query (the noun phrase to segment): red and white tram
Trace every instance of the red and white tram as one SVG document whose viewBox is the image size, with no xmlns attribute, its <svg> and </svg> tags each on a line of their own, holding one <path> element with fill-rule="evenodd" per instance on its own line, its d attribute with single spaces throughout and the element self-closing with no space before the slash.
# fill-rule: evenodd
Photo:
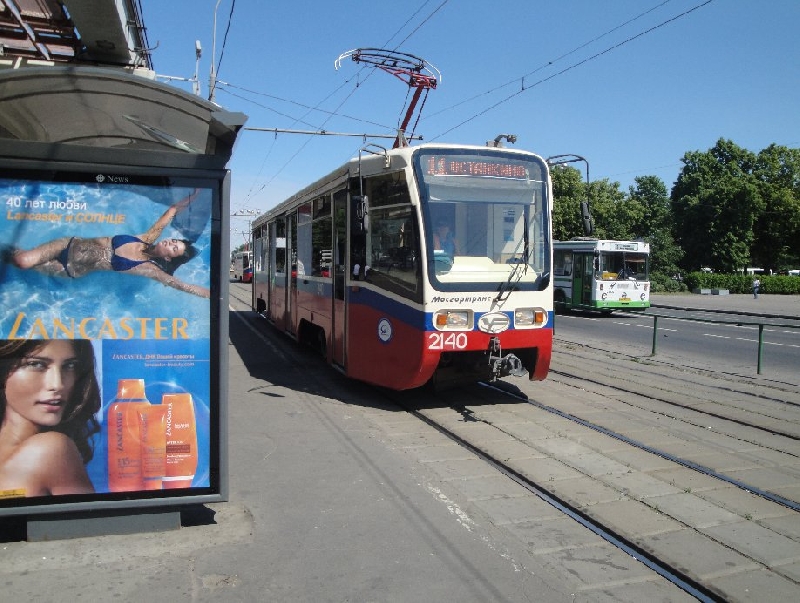
<svg viewBox="0 0 800 603">
<path fill-rule="evenodd" d="M 358 156 L 253 221 L 253 308 L 295 339 L 318 346 L 326 359 L 349 377 L 398 390 L 419 387 L 430 381 L 440 386 L 529 374 L 530 380 L 544 379 L 548 373 L 552 346 L 553 310 L 551 224 L 552 189 L 547 163 L 535 154 L 506 148 L 425 144 L 388 150 L 368 144 Z"/>
</svg>

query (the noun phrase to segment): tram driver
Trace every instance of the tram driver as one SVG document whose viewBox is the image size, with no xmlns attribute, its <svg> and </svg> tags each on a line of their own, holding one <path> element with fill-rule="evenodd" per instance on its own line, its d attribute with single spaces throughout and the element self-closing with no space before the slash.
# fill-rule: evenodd
<svg viewBox="0 0 800 603">
<path fill-rule="evenodd" d="M 460 254 L 459 244 L 451 231 L 449 223 L 443 219 L 439 219 L 436 224 L 436 229 L 433 236 L 434 250 L 439 250 L 443 251 L 450 257 Z"/>
</svg>

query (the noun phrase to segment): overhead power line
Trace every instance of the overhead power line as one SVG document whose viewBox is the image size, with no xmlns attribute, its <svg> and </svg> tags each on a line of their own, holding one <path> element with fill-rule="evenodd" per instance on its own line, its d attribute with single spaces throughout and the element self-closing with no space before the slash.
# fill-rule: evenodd
<svg viewBox="0 0 800 603">
<path fill-rule="evenodd" d="M 581 60 L 551 75 L 541 79 L 531 85 L 525 86 L 523 75 L 521 88 L 485 109 L 475 114 L 431 139 L 436 140 L 504 104 L 517 96 L 537 86 L 609 53 L 635 40 L 653 32 L 709 4 L 715 0 L 707 0 L 691 8 L 652 27 L 603 50 L 591 56 Z"/>
</svg>

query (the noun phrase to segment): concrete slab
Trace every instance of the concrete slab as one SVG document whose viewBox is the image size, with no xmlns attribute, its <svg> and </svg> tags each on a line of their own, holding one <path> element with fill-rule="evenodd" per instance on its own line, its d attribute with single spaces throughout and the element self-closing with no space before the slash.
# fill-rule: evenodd
<svg viewBox="0 0 800 603">
<path fill-rule="evenodd" d="M 614 530 L 632 541 L 637 542 L 650 535 L 686 529 L 684 525 L 667 515 L 644 505 L 638 501 L 626 500 L 620 500 L 614 502 L 598 504 L 586 509 L 587 513 L 605 525 L 613 526 Z"/>
<path fill-rule="evenodd" d="M 733 574 L 758 570 L 763 567 L 757 562 L 704 535 L 688 529 L 680 530 L 653 535 L 642 541 L 641 547 L 651 553 L 656 554 L 665 561 L 695 578 L 703 583 L 707 583 L 716 578 Z"/>
<path fill-rule="evenodd" d="M 563 513 L 536 495 L 527 492 L 517 497 L 481 499 L 472 500 L 472 506 L 477 507 L 484 511 L 494 524 L 500 526 L 530 522 L 543 522 L 555 519 L 563 519 Z"/>
<path fill-rule="evenodd" d="M 711 586 L 724 594 L 725 598 L 733 603 L 763 603 L 767 601 L 797 601 L 798 587 L 796 583 L 784 577 L 763 569 L 756 570 L 723 576 L 711 581 Z"/>
<path fill-rule="evenodd" d="M 800 543 L 785 536 L 778 534 L 763 526 L 751 521 L 741 521 L 734 524 L 719 525 L 700 528 L 702 532 L 746 555 L 758 561 L 780 573 L 780 566 L 800 562 Z"/>
<path fill-rule="evenodd" d="M 647 503 L 662 512 L 690 527 L 701 530 L 709 527 L 739 522 L 741 518 L 737 515 L 701 498 L 696 495 L 688 493 L 680 493 L 661 496 L 648 499 Z"/>
</svg>

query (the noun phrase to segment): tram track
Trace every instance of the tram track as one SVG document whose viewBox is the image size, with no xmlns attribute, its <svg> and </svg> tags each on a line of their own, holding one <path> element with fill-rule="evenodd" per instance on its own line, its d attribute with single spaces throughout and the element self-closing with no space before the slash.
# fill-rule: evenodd
<svg viewBox="0 0 800 603">
<path fill-rule="evenodd" d="M 800 511 L 800 503 L 763 490 L 755 486 L 737 480 L 689 459 L 683 458 L 638 441 L 601 425 L 581 418 L 553 407 L 539 403 L 526 397 L 524 401 L 541 409 L 618 440 L 636 448 L 655 455 L 693 470 L 704 475 L 718 479 L 734 486 L 742 490 L 756 495 L 764 499 L 784 506 L 795 511 Z M 518 397 L 500 387 L 496 389 L 506 395 Z M 488 387 L 496 387 L 491 384 L 483 384 Z"/>
<path fill-rule="evenodd" d="M 391 400 L 405 409 L 408 413 L 429 425 L 491 466 L 496 470 L 535 495 L 568 517 L 631 557 L 636 559 L 668 581 L 690 595 L 701 601 L 726 601 L 719 594 L 708 588 L 680 568 L 653 555 L 637 543 L 617 532 L 611 525 L 600 522 L 566 499 L 558 496 L 523 473 L 469 441 L 449 428 L 403 402 L 398 395 L 388 395 Z M 459 411 L 466 417 L 465 421 L 479 421 L 470 417 L 465 408 Z"/>
<path fill-rule="evenodd" d="M 621 524 L 607 521 L 601 513 L 594 513 L 595 507 L 560 491 L 560 481 L 552 482 L 534 477 L 518 465 L 508 462 L 491 449 L 491 443 L 503 435 L 516 440 L 525 428 L 518 424 L 511 430 L 487 417 L 507 404 L 495 398 L 462 392 L 460 402 L 455 404 L 453 398 L 432 397 L 410 403 L 403 394 L 390 393 L 393 402 L 488 463 L 498 471 L 532 492 L 605 540 L 644 564 L 649 568 L 697 599 L 706 601 L 735 600 L 731 595 L 706 584 L 705 579 L 682 560 L 678 562 L 659 546 L 658 537 L 646 534 L 637 534 L 627 530 Z M 739 489 L 743 492 L 782 506 L 795 513 L 798 509 L 797 503 L 720 474 L 686 459 L 661 452 L 623 437 L 617 439 L 625 444 L 684 467 L 694 473 L 720 480 Z M 500 387 L 493 385 L 484 387 L 503 397 L 525 402 L 529 406 L 570 421 L 614 439 L 617 435 L 604 428 L 514 393 L 503 387 L 504 382 L 500 382 Z M 685 528 L 696 533 L 699 538 L 707 540 L 709 545 L 725 550 L 731 545 L 723 540 L 708 536 L 685 520 Z M 470 438 L 468 424 L 481 424 L 498 431 L 494 436 L 482 431 L 478 439 Z M 437 418 L 446 406 L 459 417 L 461 424 L 451 416 L 443 421 Z M 568 454 L 555 460 L 568 463 Z M 642 497 L 641 493 L 629 492 L 632 498 Z M 645 507 L 652 505 L 644 498 L 639 498 Z M 595 478 L 587 471 L 585 478 Z"/>
<path fill-rule="evenodd" d="M 719 550 L 720 559 L 734 551 L 743 562 L 767 572 L 777 571 L 781 578 L 798 585 L 791 572 L 774 568 L 757 554 L 736 545 L 703 522 L 659 506 L 663 500 L 633 487 L 640 470 L 632 465 L 633 477 L 613 468 L 606 476 L 585 467 L 585 455 L 597 453 L 598 462 L 613 466 L 624 453 L 604 457 L 601 450 L 593 451 L 588 431 L 631 449 L 686 469 L 690 475 L 700 475 L 780 507 L 789 514 L 798 512 L 797 502 L 724 475 L 691 459 L 636 440 L 573 412 L 567 412 L 552 401 L 569 397 L 568 404 L 587 396 L 604 397 L 604 404 L 631 403 L 626 397 L 642 398 L 630 405 L 633 412 L 651 413 L 655 404 L 662 406 L 661 415 L 677 426 L 684 418 L 664 411 L 663 406 L 684 412 L 695 412 L 691 405 L 676 405 L 670 395 L 642 396 L 636 387 L 583 378 L 571 369 L 551 368 L 552 379 L 529 386 L 534 393 L 556 388 L 555 397 L 539 396 L 502 381 L 490 386 L 476 386 L 439 394 L 427 391 L 397 392 L 374 388 L 375 398 L 391 403 L 492 467 L 495 471 L 532 493 L 695 598 L 705 601 L 735 600 L 733 593 L 718 583 L 718 575 L 705 573 L 661 544 L 658 530 L 640 532 L 609 517 L 608 507 L 600 501 L 588 500 L 563 487 L 572 482 L 559 476 L 554 480 L 541 466 L 558 464 L 578 479 L 592 480 L 598 487 L 618 489 L 620 504 L 635 504 L 641 517 L 666 517 L 679 533 L 686 532 L 703 543 L 702 547 Z M 731 424 L 751 432 L 747 439 L 738 436 L 743 444 L 756 446 L 761 436 L 769 443 L 765 450 L 780 451 L 779 440 L 796 443 L 799 437 L 789 429 L 770 429 L 769 421 L 782 419 L 776 415 L 757 425 L 737 418 Z M 765 404 L 787 403 L 785 407 L 793 410 L 797 403 L 777 392 L 752 392 L 727 380 L 715 379 L 702 387 L 718 386 L 720 391 L 737 391 L 736 396 L 757 396 Z M 692 497 L 709 506 L 717 491 L 694 493 L 688 484 L 697 479 L 690 476 L 662 483 L 660 488 L 674 490 L 673 498 Z M 541 440 L 525 436 L 549 421 L 569 421 L 575 428 L 559 426 Z M 520 453 L 508 456 L 496 443 L 501 439 L 531 450 L 530 460 L 519 460 Z M 781 545 L 799 536 L 788 533 L 780 534 L 768 525 L 765 533 Z M 679 375 L 672 387 L 679 390 L 695 383 L 694 377 Z M 720 409 L 700 415 L 719 422 L 729 420 Z M 250 300 L 232 287 L 231 297 L 247 307 Z M 693 428 L 703 429 L 702 421 L 694 421 Z M 592 371 L 581 358 L 586 372 Z M 650 520 L 638 519 L 643 525 Z"/>
</svg>

